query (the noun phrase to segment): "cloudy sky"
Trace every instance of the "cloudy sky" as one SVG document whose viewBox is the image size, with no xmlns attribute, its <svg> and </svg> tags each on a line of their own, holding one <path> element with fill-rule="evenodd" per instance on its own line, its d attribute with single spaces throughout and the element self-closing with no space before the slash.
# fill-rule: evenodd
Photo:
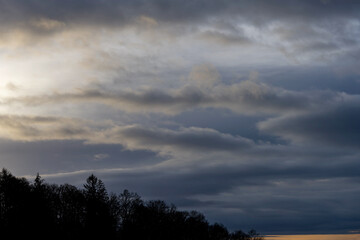
<svg viewBox="0 0 360 240">
<path fill-rule="evenodd" d="M 0 0 L 0 165 L 18 176 L 33 176 L 38 172 L 50 183 L 69 183 L 81 186 L 89 174 L 94 173 L 103 180 L 110 191 L 119 192 L 126 188 L 148 199 L 162 199 L 188 210 L 195 209 L 204 213 L 211 222 L 220 222 L 232 229 L 255 229 L 267 234 L 322 233 L 356 233 L 360 228 L 360 0 L 193 0 Z"/>
</svg>

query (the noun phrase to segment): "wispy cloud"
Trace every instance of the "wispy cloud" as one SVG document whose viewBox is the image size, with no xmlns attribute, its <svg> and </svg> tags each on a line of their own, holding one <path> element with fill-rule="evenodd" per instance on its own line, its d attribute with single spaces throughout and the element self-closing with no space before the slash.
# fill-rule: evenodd
<svg viewBox="0 0 360 240">
<path fill-rule="evenodd" d="M 210 89 L 204 88 L 200 88 L 196 85 L 190 85 L 177 89 L 154 89 L 119 91 L 104 91 L 95 89 L 81 90 L 71 93 L 54 93 L 50 95 L 45 95 L 3 99 L 3 104 L 24 104 L 28 106 L 44 105 L 49 104 L 61 104 L 65 102 L 77 103 L 101 103 L 122 110 L 130 112 L 159 112 L 167 114 L 175 114 L 184 111 L 200 107 L 211 107 L 226 108 L 238 113 L 247 114 L 266 114 L 281 113 L 285 111 L 298 112 L 317 108 L 324 104 L 330 104 L 337 101 L 347 94 L 328 91 L 313 91 L 303 92 L 291 91 L 263 84 L 250 81 L 246 81 L 238 84 L 228 85 L 220 85 L 214 86 Z M 210 76 L 206 76 L 206 80 L 213 81 Z"/>
</svg>

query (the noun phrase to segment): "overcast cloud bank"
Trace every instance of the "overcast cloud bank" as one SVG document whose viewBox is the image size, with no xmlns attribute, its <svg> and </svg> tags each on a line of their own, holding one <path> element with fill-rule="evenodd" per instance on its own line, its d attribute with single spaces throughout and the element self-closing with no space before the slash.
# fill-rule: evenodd
<svg viewBox="0 0 360 240">
<path fill-rule="evenodd" d="M 80 183 L 92 172 L 100 176 L 111 190 L 119 192 L 126 188 L 137 192 L 145 198 L 161 198 L 187 209 L 198 209 L 206 214 L 210 220 L 222 222 L 234 229 L 255 228 L 263 233 L 345 233 L 359 230 L 360 223 L 358 203 L 360 199 L 359 178 L 360 108 L 359 63 L 360 3 L 354 0 L 304 1 L 267 0 L 217 1 L 170 1 L 154 0 L 142 1 L 88 0 L 68 1 L 2 0 L 0 4 L 0 107 L 1 167 L 7 168 L 16 175 L 32 176 L 37 172 L 50 181 Z"/>
</svg>

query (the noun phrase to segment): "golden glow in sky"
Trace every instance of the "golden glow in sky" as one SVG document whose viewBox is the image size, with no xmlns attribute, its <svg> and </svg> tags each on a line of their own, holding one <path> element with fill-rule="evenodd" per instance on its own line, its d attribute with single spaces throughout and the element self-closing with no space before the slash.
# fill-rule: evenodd
<svg viewBox="0 0 360 240">
<path fill-rule="evenodd" d="M 322 235 L 318 234 L 319 235 L 280 235 L 268 236 L 267 235 L 266 240 L 360 240 L 360 234 L 326 234 Z"/>
</svg>

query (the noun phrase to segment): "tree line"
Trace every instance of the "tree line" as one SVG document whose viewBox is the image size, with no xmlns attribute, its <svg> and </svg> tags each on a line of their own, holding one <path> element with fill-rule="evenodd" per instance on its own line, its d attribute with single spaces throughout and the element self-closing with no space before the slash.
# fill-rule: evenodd
<svg viewBox="0 0 360 240">
<path fill-rule="evenodd" d="M 218 223 L 210 224 L 202 213 L 195 211 L 179 211 L 174 205 L 170 205 L 161 200 L 144 201 L 138 194 L 125 190 L 120 194 L 108 193 L 104 184 L 100 179 L 93 175 L 88 176 L 82 190 L 70 184 L 57 185 L 45 183 L 38 173 L 33 183 L 26 179 L 15 177 L 5 169 L 0 172 L 0 236 L 4 239 L 23 239 L 27 238 L 36 239 L 85 239 L 154 240 L 264 240 L 254 229 L 246 233 L 240 230 L 231 232 L 224 226 Z"/>
</svg>

